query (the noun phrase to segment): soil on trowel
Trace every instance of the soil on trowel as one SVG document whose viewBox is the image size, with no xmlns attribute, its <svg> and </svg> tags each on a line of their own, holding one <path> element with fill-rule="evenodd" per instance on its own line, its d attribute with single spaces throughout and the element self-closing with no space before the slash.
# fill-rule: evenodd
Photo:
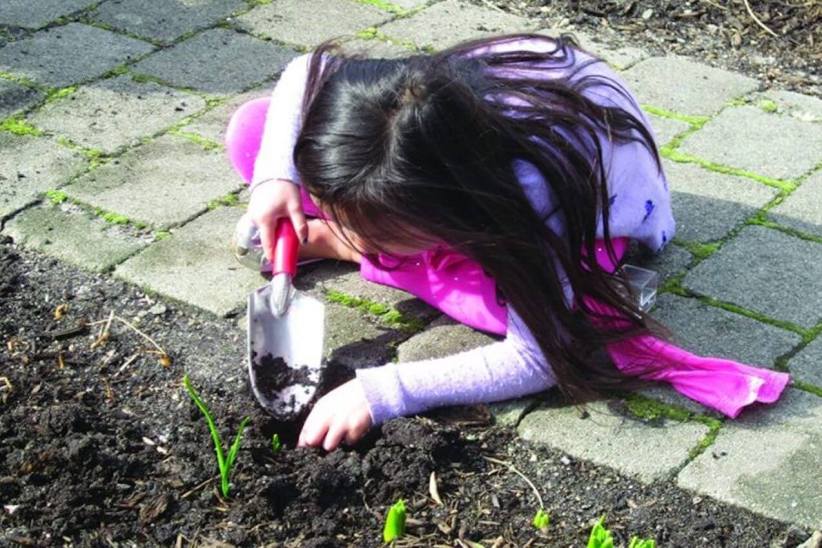
<svg viewBox="0 0 822 548">
<path fill-rule="evenodd" d="M 111 277 L 85 273 L 48 258 L 21 251 L 7 241 L 0 244 L 0 498 L 0 546 L 379 546 L 385 509 L 402 497 L 408 506 L 408 535 L 399 545 L 452 546 L 478 542 L 486 546 L 584 546 L 593 521 L 604 515 L 620 546 L 633 534 L 655 538 L 661 547 L 757 547 L 798 545 L 809 533 L 678 489 L 671 481 L 645 485 L 617 473 L 520 440 L 510 429 L 489 425 L 481 408 L 390 421 L 372 431 L 358 446 L 329 452 L 293 447 L 298 426 L 278 426 L 254 401 L 246 382 L 244 336 L 232 318 L 217 319 L 156 298 Z M 232 476 L 230 498 L 221 497 L 215 455 L 205 420 L 180 384 L 185 372 L 213 413 L 226 447 L 244 416 L 250 418 Z M 534 493 L 519 473 L 535 484 L 552 519 L 544 535 L 530 525 L 538 505 Z M 285 446 L 276 454 L 270 445 L 273 432 L 280 434 Z"/>
<path fill-rule="evenodd" d="M 299 419 L 307 410 L 319 383 L 313 381 L 310 377 L 310 368 L 306 365 L 296 365 L 292 367 L 281 357 L 274 357 L 271 353 L 258 358 L 256 353 L 252 353 L 251 364 L 254 378 L 252 384 L 265 401 L 265 405 L 276 419 L 281 422 L 292 422 Z M 289 392 L 283 392 L 290 388 Z"/>
</svg>

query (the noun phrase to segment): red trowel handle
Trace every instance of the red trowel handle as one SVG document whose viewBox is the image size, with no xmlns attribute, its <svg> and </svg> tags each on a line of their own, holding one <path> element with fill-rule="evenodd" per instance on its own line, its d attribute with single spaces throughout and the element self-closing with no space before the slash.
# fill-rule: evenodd
<svg viewBox="0 0 822 548">
<path fill-rule="evenodd" d="M 275 242 L 274 255 L 272 263 L 272 276 L 281 273 L 286 273 L 293 277 L 296 275 L 298 258 L 299 244 L 298 238 L 292 223 L 288 218 L 281 218 L 278 222 L 275 232 Z"/>
</svg>

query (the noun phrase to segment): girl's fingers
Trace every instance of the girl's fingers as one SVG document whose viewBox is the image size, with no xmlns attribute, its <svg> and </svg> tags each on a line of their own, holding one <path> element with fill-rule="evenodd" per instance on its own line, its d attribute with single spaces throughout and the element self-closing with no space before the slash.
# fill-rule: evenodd
<svg viewBox="0 0 822 548">
<path fill-rule="evenodd" d="M 335 449 L 346 436 L 348 431 L 344 424 L 335 424 L 329 429 L 322 447 L 327 451 L 331 451 Z"/>
<path fill-rule="evenodd" d="M 363 436 L 367 432 L 369 428 L 369 424 L 365 424 L 361 425 L 358 425 L 353 428 L 349 429 L 345 437 L 345 443 L 350 446 L 356 444 Z"/>
<path fill-rule="evenodd" d="M 308 239 L 308 234 L 309 228 L 304 213 L 299 205 L 295 207 L 290 208 L 289 216 L 296 233 L 300 242 L 303 244 L 307 243 Z"/>
<path fill-rule="evenodd" d="M 274 226 L 268 223 L 259 223 L 259 230 L 262 248 L 265 255 L 269 262 L 273 262 L 276 243 L 274 236 Z"/>
<path fill-rule="evenodd" d="M 319 446 L 322 442 L 329 427 L 329 418 L 321 418 L 316 414 L 317 406 L 309 415 L 301 431 L 300 438 L 302 446 Z"/>
</svg>

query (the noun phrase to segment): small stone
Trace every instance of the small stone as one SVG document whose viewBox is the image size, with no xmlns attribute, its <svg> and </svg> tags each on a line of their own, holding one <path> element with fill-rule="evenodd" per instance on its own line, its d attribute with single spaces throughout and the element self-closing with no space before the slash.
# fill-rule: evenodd
<svg viewBox="0 0 822 548">
<path fill-rule="evenodd" d="M 571 464 L 571 459 L 564 455 L 560 458 L 561 463 L 566 466 Z"/>
<path fill-rule="evenodd" d="M 642 19 L 647 20 L 651 18 L 653 16 L 654 10 L 649 8 L 645 10 L 642 14 Z"/>
<path fill-rule="evenodd" d="M 158 303 L 149 309 L 150 313 L 156 316 L 163 315 L 167 310 L 167 306 L 161 303 Z"/>
</svg>

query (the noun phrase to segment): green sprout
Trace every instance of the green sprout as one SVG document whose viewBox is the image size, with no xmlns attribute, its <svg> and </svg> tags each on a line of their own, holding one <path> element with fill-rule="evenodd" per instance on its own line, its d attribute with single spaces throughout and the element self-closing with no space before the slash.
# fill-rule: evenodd
<svg viewBox="0 0 822 548">
<path fill-rule="evenodd" d="M 207 422 L 208 426 L 215 448 L 221 479 L 221 491 L 224 497 L 228 498 L 230 490 L 229 478 L 239 450 L 243 432 L 250 420 L 249 417 L 244 417 L 241 422 L 237 433 L 227 455 L 224 454 L 222 441 L 213 418 L 207 406 L 201 399 L 193 387 L 187 374 L 183 378 L 184 386 L 195 404 L 203 414 Z"/>
<path fill-rule="evenodd" d="M 596 523 L 592 529 L 587 545 L 587 548 L 614 548 L 614 541 L 611 532 L 604 527 L 604 517 L 601 517 Z"/>
<path fill-rule="evenodd" d="M 272 435 L 271 442 L 272 450 L 275 454 L 281 451 L 282 450 L 282 446 L 281 441 L 279 435 L 276 433 Z"/>
<path fill-rule="evenodd" d="M 390 507 L 386 516 L 383 532 L 383 539 L 386 544 L 390 543 L 401 537 L 405 534 L 406 516 L 406 510 L 404 502 L 401 498 L 395 504 Z"/>
<path fill-rule="evenodd" d="M 532 525 L 537 529 L 544 532 L 549 527 L 550 521 L 550 516 L 543 508 L 539 508 L 534 517 L 532 521 Z"/>
<path fill-rule="evenodd" d="M 643 540 L 635 536 L 633 536 L 630 540 L 628 548 L 656 548 L 655 540 L 651 539 L 647 539 Z"/>
</svg>

